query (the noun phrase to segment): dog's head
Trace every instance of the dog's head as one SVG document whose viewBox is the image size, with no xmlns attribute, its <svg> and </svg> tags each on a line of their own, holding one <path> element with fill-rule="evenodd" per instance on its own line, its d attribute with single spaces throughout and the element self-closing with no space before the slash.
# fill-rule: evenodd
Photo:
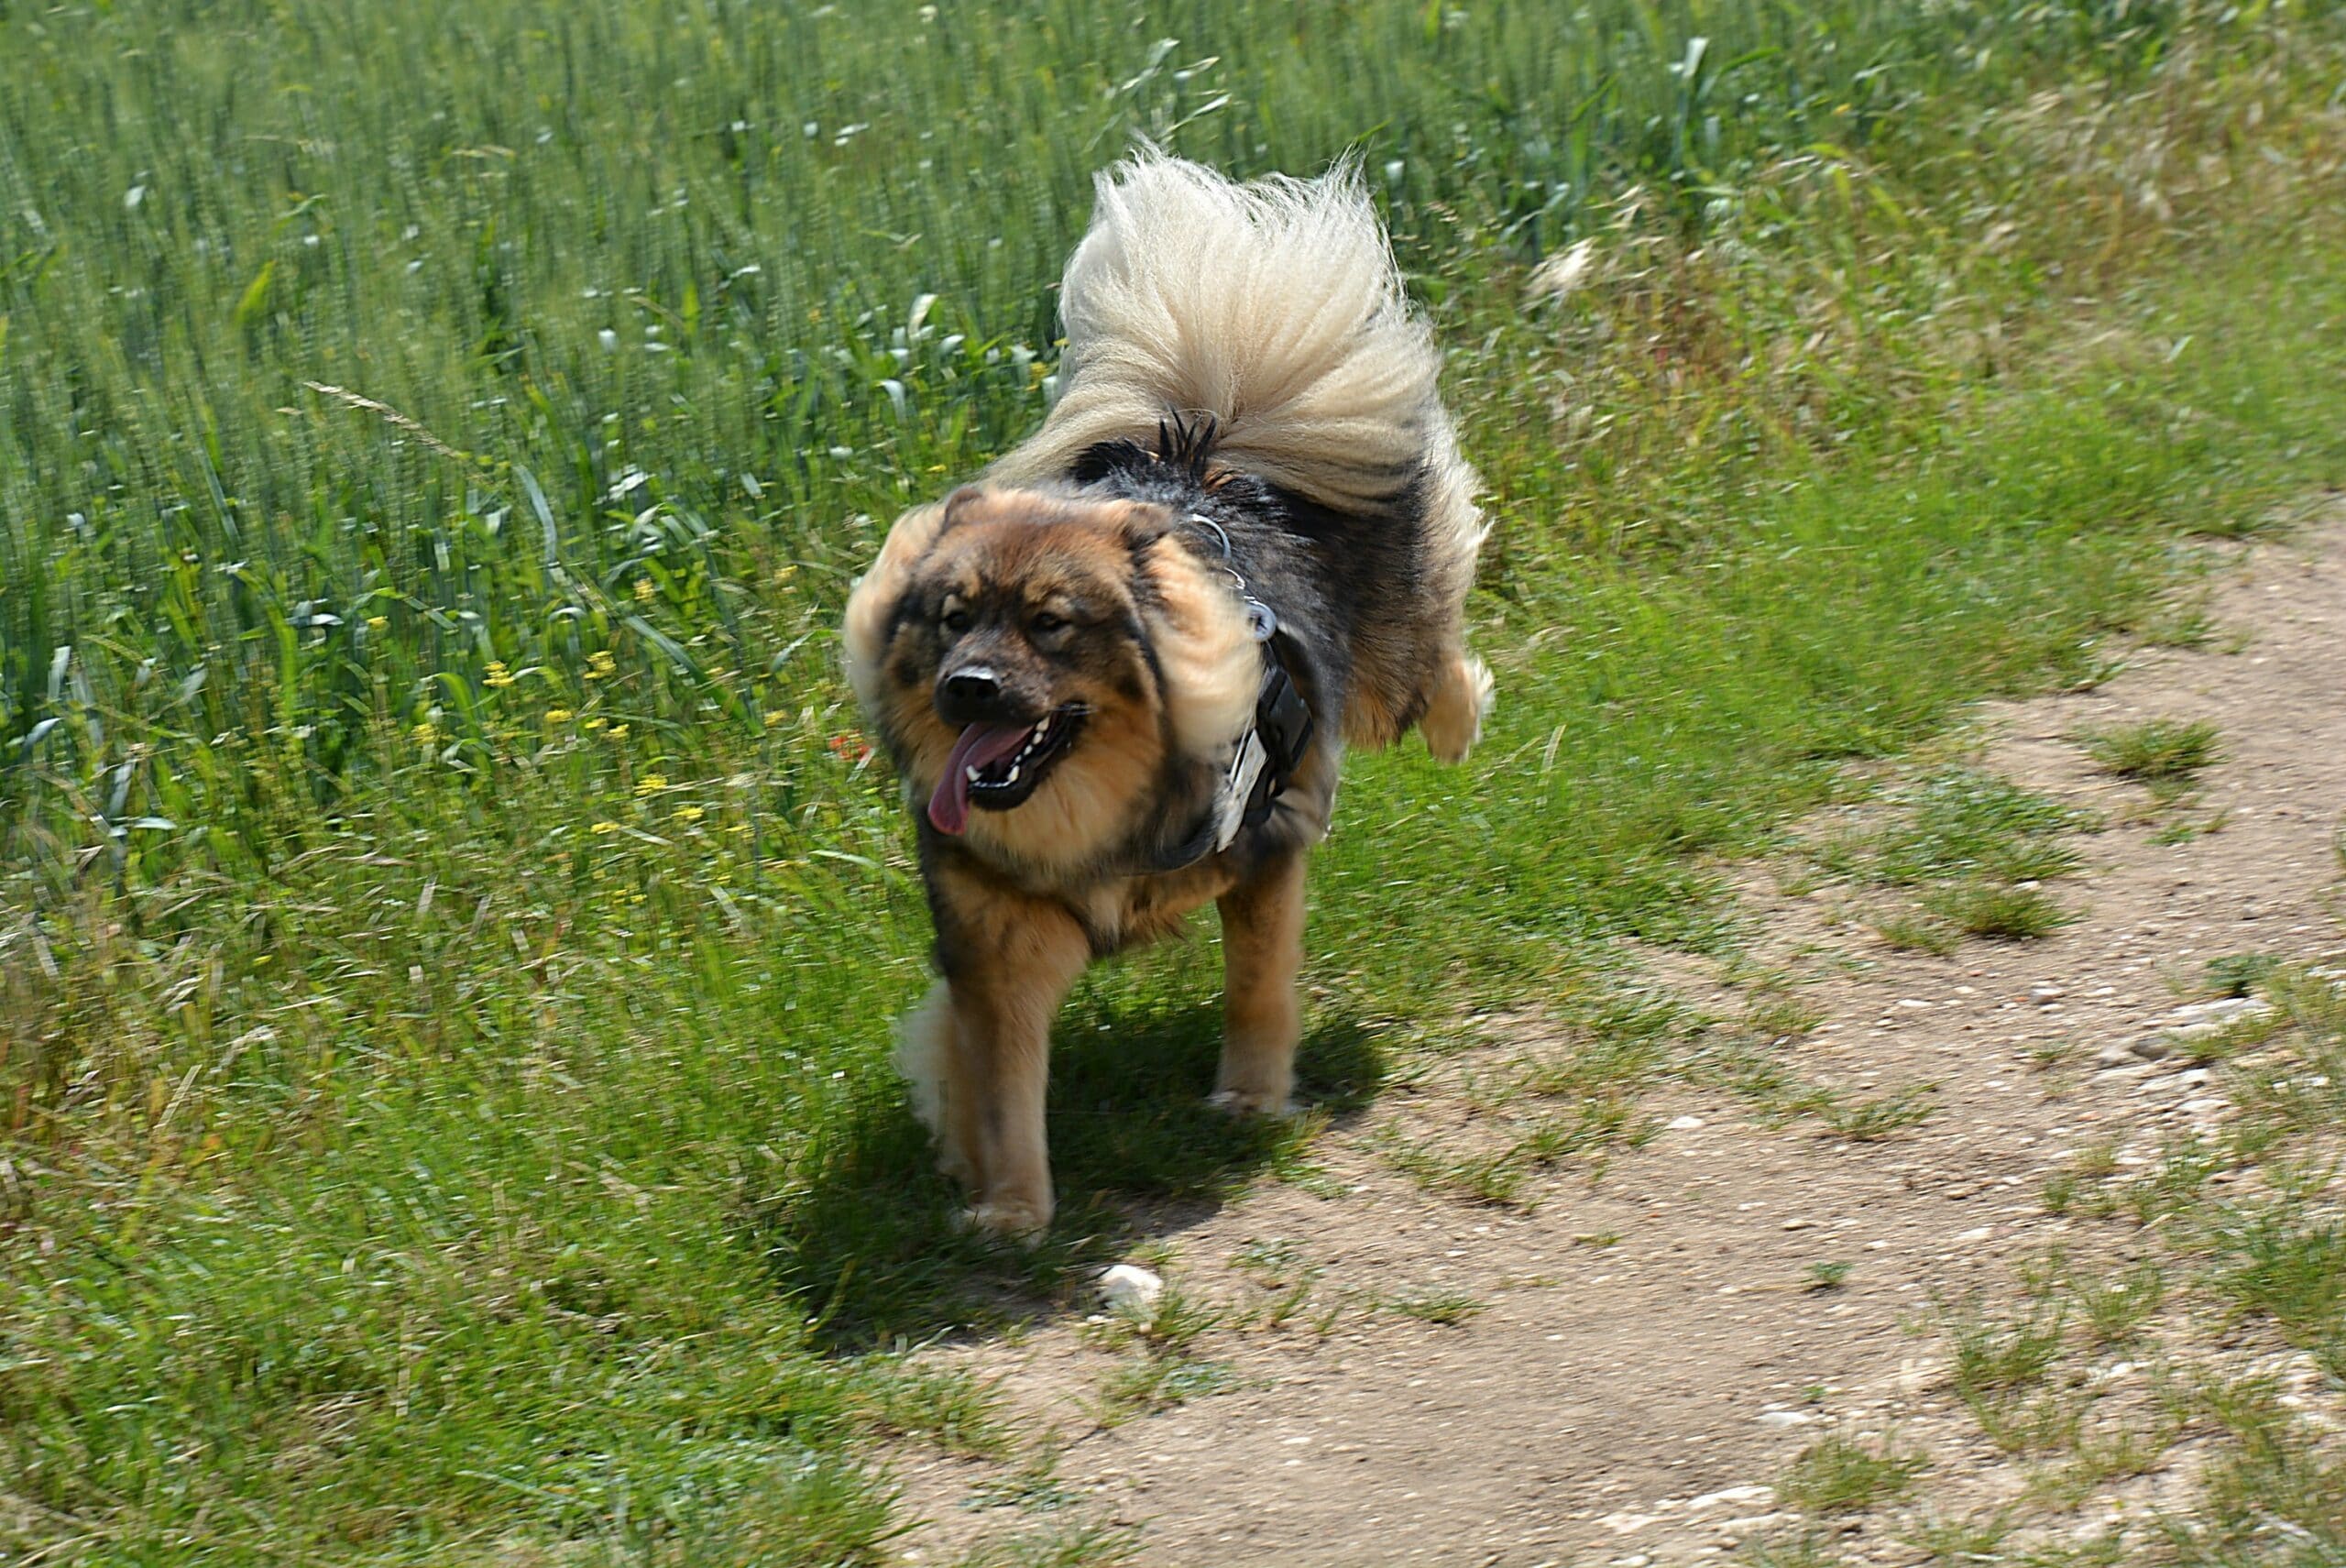
<svg viewBox="0 0 2346 1568">
<path fill-rule="evenodd" d="M 1084 499 L 1023 489 L 969 488 L 903 516 L 848 605 L 844 639 L 850 680 L 931 826 L 992 858 L 1033 868 L 1075 868 L 1139 837 L 1204 791 L 1249 718 L 1259 676 L 1259 656 L 1230 586 L 1173 536 L 1177 516 L 1149 502 Z"/>
</svg>

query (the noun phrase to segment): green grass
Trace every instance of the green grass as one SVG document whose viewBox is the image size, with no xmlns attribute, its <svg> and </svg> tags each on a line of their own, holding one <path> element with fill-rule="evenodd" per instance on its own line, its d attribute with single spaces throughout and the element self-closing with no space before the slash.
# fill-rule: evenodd
<svg viewBox="0 0 2346 1568">
<path fill-rule="evenodd" d="M 233 4 L 0 10 L 0 1553 L 92 1563 L 872 1562 L 900 1519 L 865 1455 L 875 1440 L 990 1443 L 983 1395 L 922 1377 L 898 1347 L 1035 1312 L 1122 1244 L 1133 1204 L 1214 1199 L 1303 1163 L 1313 1126 L 1231 1126 L 1197 1104 L 1217 1047 L 1210 938 L 1088 977 L 1062 1018 L 1051 1091 L 1063 1223 L 1032 1253 L 963 1235 L 886 1063 L 885 1019 L 920 991 L 927 926 L 898 805 L 835 674 L 838 606 L 895 510 L 969 472 L 1039 419 L 1053 385 L 1052 280 L 1086 213 L 1088 177 L 1138 129 L 1244 172 L 1312 168 L 1357 145 L 1451 356 L 1449 386 L 1496 525 L 1473 614 L 1504 696 L 1481 761 L 1462 773 L 1403 754 L 1356 760 L 1315 885 L 1305 1092 L 1340 1116 L 1367 1108 L 1398 1063 L 1468 1036 L 1466 1007 L 1502 1003 L 1595 1016 L 1624 942 L 1727 948 L 1738 931 L 1713 866 L 1833 795 L 1848 762 L 1898 751 L 1978 695 L 2082 680 L 2160 607 L 2186 531 L 2232 532 L 2346 473 L 2331 399 L 2346 266 L 2317 192 L 2340 42 L 2331 15 L 2167 8 L 1595 4 L 1584 11 L 1205 0 L 1147 25 L 1072 0 L 910 16 L 855 7 Z M 1599 1110 L 1526 1131 L 1524 1162 L 1617 1134 L 1627 1059 L 1587 1075 Z M 1601 267 L 1571 298 L 1526 304 L 1529 269 L 1584 236 Z M 2120 155 L 2156 141 L 2174 171 L 2149 209 Z M 1617 1031 L 1658 1063 L 1678 1042 Z"/>
<path fill-rule="evenodd" d="M 1973 768 L 1939 771 L 1889 797 L 1890 820 L 1879 827 L 1819 841 L 1806 850 L 1818 871 L 1866 887 L 1916 890 L 1917 905 L 1872 916 L 1867 923 L 1885 945 L 1897 950 L 1950 956 L 1967 936 L 2015 940 L 2040 937 L 2074 918 L 2034 884 L 2071 874 L 2082 860 L 2063 836 L 2099 828 L 2097 818 Z"/>
<path fill-rule="evenodd" d="M 1967 768 L 1938 772 L 1892 797 L 1898 818 L 1877 833 L 1818 847 L 1814 856 L 1825 869 L 1880 885 L 1900 887 L 1968 875 L 2011 882 L 2059 877 L 2076 870 L 2079 858 L 2058 836 L 2096 827 L 2092 817 L 1990 774 Z"/>
</svg>

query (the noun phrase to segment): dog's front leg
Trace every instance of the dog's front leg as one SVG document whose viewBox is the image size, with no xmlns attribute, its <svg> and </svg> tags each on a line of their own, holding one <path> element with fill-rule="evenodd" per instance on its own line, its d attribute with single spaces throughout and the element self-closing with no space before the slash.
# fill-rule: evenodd
<svg viewBox="0 0 2346 1568">
<path fill-rule="evenodd" d="M 1047 902 L 992 894 L 974 907 L 960 905 L 940 923 L 939 954 L 945 970 L 952 1026 L 946 1030 L 941 1135 L 948 1168 L 965 1175 L 971 1188 L 970 1222 L 983 1228 L 1013 1234 L 1033 1234 L 1048 1227 L 1054 1206 L 1045 1124 L 1050 1028 L 1064 994 L 1091 956 L 1083 930 L 1063 908 Z"/>
<path fill-rule="evenodd" d="M 1290 1113 L 1294 1055 L 1301 1026 L 1296 979 L 1301 963 L 1306 856 L 1300 849 L 1279 852 L 1217 901 L 1222 927 L 1225 966 L 1225 1039 L 1212 1103 L 1234 1113 L 1280 1115 Z"/>
</svg>

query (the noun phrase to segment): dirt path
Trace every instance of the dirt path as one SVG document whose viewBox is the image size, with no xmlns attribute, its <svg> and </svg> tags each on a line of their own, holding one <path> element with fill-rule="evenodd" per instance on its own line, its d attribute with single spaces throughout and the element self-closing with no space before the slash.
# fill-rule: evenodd
<svg viewBox="0 0 2346 1568">
<path fill-rule="evenodd" d="M 1797 977 L 1789 993 L 1824 1016 L 1797 1055 L 1802 1073 L 1846 1091 L 1935 1084 L 1929 1119 L 1875 1143 L 1837 1139 L 1807 1117 L 1770 1124 L 1748 1096 L 1674 1089 L 1647 1101 L 1659 1135 L 1611 1158 L 1602 1178 L 1546 1176 L 1529 1213 L 1428 1192 L 1376 1150 L 1374 1125 L 1471 1130 L 1472 1060 L 1321 1142 L 1330 1182 L 1273 1186 L 1164 1234 L 1171 1277 L 1189 1296 L 1256 1319 L 1206 1330 L 1189 1348 L 1222 1377 L 1219 1389 L 1105 1427 L 1091 1416 L 1103 1382 L 1135 1356 L 1073 1320 L 938 1354 L 994 1376 L 1034 1431 L 1058 1433 L 1056 1467 L 900 1454 L 909 1510 L 934 1521 L 903 1542 L 907 1561 L 948 1563 L 972 1541 L 1036 1527 L 1040 1504 L 1140 1529 L 1140 1562 L 1185 1565 L 1672 1563 L 1712 1559 L 1781 1522 L 1771 1486 L 1821 1431 L 1885 1434 L 1932 1454 L 1932 1498 L 1955 1510 L 2011 1495 L 2020 1483 L 1946 1387 L 1932 1303 L 2007 1286 L 2014 1263 L 2069 1236 L 2077 1223 L 2047 1213 L 2040 1190 L 2083 1146 L 2112 1140 L 2122 1165 L 2219 1110 L 2203 1069 L 2132 1053 L 2185 1001 L 2170 984 L 2218 955 L 2252 952 L 2309 959 L 2339 950 L 2334 841 L 2346 795 L 2346 518 L 2244 554 L 2215 580 L 2216 649 L 2146 651 L 2098 691 L 1981 709 L 1978 766 L 2117 824 L 2073 840 L 2088 863 L 2054 891 L 2081 919 L 2034 943 L 1966 942 L 1948 958 L 1893 950 L 1847 917 L 1850 888 L 1780 893 L 1776 867 L 1745 875 L 1760 962 Z M 2226 752 L 2185 815 L 2148 813 L 2146 791 L 2097 773 L 2071 738 L 2087 729 L 2155 716 L 2214 720 Z M 2078 1500 L 2080 1521 L 2172 1495 L 2188 1466 L 2187 1444 L 2165 1466 Z M 1678 964 L 1666 979 L 1688 1002 L 1732 1016 L 1746 1002 L 1708 965 Z M 1860 1530 L 1840 1549 L 1890 1563 L 1916 1554 Z M 1309 1298 L 1276 1327 L 1267 1304 L 1308 1278 Z M 2176 843 L 2177 819 L 2222 825 Z M 1817 1266 L 1847 1266 L 1836 1288 L 1821 1288 Z"/>
</svg>

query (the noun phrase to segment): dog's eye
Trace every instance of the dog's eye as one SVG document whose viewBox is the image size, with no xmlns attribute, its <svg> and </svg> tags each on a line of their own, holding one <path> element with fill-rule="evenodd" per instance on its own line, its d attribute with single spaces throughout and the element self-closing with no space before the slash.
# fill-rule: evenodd
<svg viewBox="0 0 2346 1568">
<path fill-rule="evenodd" d="M 972 618 L 967 609 L 958 608 L 947 611 L 941 618 L 941 623 L 946 630 L 956 634 L 963 633 L 971 626 Z"/>
<path fill-rule="evenodd" d="M 1031 630 L 1037 635 L 1048 635 L 1065 629 L 1069 623 L 1062 617 L 1047 611 L 1036 614 L 1030 622 Z"/>
</svg>

